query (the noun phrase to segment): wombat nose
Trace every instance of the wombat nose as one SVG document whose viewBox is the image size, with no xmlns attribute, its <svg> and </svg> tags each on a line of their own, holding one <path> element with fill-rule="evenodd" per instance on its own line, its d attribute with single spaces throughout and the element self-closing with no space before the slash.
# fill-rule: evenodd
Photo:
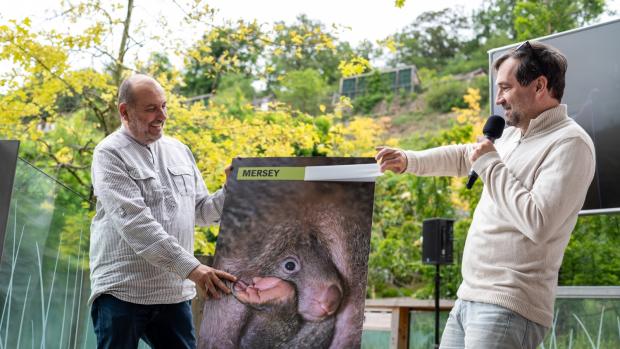
<svg viewBox="0 0 620 349">
<path fill-rule="evenodd" d="M 322 309 L 325 311 L 326 315 L 330 315 L 337 311 L 340 304 L 342 298 L 342 294 L 339 288 L 335 285 L 331 285 L 318 297 L 318 301 Z"/>
<path fill-rule="evenodd" d="M 299 313 L 305 320 L 314 322 L 321 321 L 328 317 L 333 315 L 338 309 L 341 303 L 343 297 L 342 292 L 338 286 L 332 284 L 328 286 L 325 285 L 321 287 L 309 289 L 308 298 L 304 297 L 304 293 L 301 294 L 299 300 Z"/>
</svg>

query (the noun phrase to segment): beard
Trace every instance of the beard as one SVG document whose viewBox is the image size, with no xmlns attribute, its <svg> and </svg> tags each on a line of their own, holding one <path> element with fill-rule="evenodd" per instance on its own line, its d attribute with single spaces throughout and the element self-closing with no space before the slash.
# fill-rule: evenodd
<svg viewBox="0 0 620 349">
<path fill-rule="evenodd" d="M 162 129 L 160 133 L 154 134 L 150 132 L 150 125 L 141 123 L 136 117 L 129 117 L 128 120 L 128 128 L 130 132 L 134 137 L 139 142 L 146 145 L 154 142 L 163 136 L 163 126 L 164 125 L 163 121 L 161 125 Z"/>
<path fill-rule="evenodd" d="M 507 125 L 516 127 L 520 125 L 520 123 L 523 118 L 523 114 L 522 112 L 511 109 L 510 108 L 511 111 L 508 115 L 507 113 L 505 119 Z"/>
</svg>

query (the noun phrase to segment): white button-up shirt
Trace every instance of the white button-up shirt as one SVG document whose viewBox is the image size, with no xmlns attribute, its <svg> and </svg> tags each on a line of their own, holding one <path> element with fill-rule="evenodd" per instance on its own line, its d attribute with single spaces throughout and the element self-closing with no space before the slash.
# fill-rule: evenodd
<svg viewBox="0 0 620 349">
<path fill-rule="evenodd" d="M 140 304 L 166 304 L 177 303 L 191 299 L 195 296 L 195 284 L 186 277 L 200 262 L 193 256 L 194 224 L 205 225 L 219 223 L 225 196 L 224 190 L 219 190 L 212 195 L 208 192 L 190 149 L 178 140 L 165 136 L 147 146 L 142 145 L 132 138 L 123 127 L 107 137 L 95 148 L 92 165 L 92 182 L 97 199 L 96 214 L 92 221 L 90 239 L 91 303 L 100 294 L 107 293 L 125 301 Z"/>
</svg>

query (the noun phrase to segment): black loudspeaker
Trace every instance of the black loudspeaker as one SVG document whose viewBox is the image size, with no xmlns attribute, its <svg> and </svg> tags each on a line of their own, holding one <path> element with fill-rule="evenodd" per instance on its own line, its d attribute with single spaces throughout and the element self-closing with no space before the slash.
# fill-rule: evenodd
<svg viewBox="0 0 620 349">
<path fill-rule="evenodd" d="M 423 247 L 422 262 L 425 264 L 453 264 L 453 226 L 454 220 L 441 218 L 431 218 L 423 221 Z"/>
</svg>

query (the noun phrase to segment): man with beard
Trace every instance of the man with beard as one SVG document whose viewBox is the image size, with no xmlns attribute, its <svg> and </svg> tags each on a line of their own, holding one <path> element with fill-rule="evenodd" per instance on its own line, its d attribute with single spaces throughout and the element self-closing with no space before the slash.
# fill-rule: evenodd
<svg viewBox="0 0 620 349">
<path fill-rule="evenodd" d="M 118 105 L 122 126 L 98 144 L 94 152 L 92 166 L 92 181 L 97 201 L 96 214 L 91 224 L 90 253 L 92 318 L 99 348 L 137 348 L 140 338 L 155 348 L 196 348 L 190 303 L 195 294 L 195 285 L 204 290 L 207 297 L 219 298 L 219 292 L 230 292 L 221 279 L 236 281 L 234 276 L 201 264 L 193 255 L 194 224 L 209 225 L 219 222 L 225 195 L 224 188 L 212 194 L 208 192 L 189 148 L 177 140 L 163 135 L 163 128 L 168 117 L 165 93 L 161 86 L 149 76 L 137 74 L 126 79 L 119 88 Z"/>
<path fill-rule="evenodd" d="M 464 248 L 462 263 L 463 281 L 457 293 L 458 298 L 446 324 L 440 348 L 537 348 L 552 324 L 554 300 L 559 270 L 564 252 L 594 173 L 595 157 L 593 143 L 584 130 L 568 117 L 566 105 L 560 104 L 565 87 L 566 58 L 555 48 L 536 42 L 526 42 L 494 62 L 497 88 L 496 103 L 505 109 L 505 119 L 509 126 L 495 145 L 489 140 L 467 145 L 452 145 L 421 151 L 407 151 L 381 147 L 375 158 L 381 163 L 381 171 L 409 172 L 421 175 L 441 175 L 464 176 L 473 168 L 484 184 L 481 198 L 475 210 Z"/>
</svg>

